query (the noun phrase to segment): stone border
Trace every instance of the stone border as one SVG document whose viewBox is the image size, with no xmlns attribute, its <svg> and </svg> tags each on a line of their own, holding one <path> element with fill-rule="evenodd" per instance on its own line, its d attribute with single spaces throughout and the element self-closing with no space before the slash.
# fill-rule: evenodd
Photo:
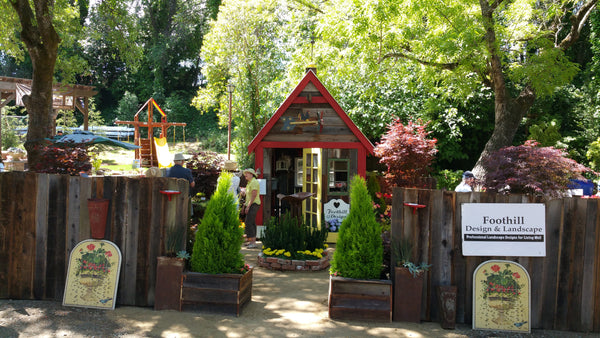
<svg viewBox="0 0 600 338">
<path fill-rule="evenodd" d="M 324 250 L 322 259 L 314 260 L 297 260 L 285 259 L 274 257 L 265 256 L 262 252 L 258 254 L 258 266 L 271 270 L 288 271 L 320 271 L 330 267 L 330 257 L 332 253 Z"/>
</svg>

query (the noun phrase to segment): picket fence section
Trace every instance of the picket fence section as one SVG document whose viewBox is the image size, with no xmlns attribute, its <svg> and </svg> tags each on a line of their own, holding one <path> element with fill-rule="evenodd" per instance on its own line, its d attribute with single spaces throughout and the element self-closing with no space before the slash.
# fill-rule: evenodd
<svg viewBox="0 0 600 338">
<path fill-rule="evenodd" d="M 501 195 L 481 192 L 461 193 L 437 190 L 395 188 L 393 193 L 392 222 L 392 242 L 397 242 L 401 238 L 409 238 L 414 244 L 413 259 L 417 262 L 426 262 L 432 265 L 427 275 L 423 293 L 424 301 L 421 319 L 436 321 L 440 320 L 439 301 L 436 290 L 439 285 L 454 285 L 458 287 L 456 322 L 463 323 L 472 323 L 472 310 L 473 272 L 479 264 L 490 259 L 504 259 L 518 262 L 526 268 L 531 278 L 531 327 L 539 329 L 567 330 L 585 332 L 600 332 L 600 224 L 599 199 L 586 199 L 577 197 L 547 200 L 543 198 L 523 195 Z M 461 228 L 461 207 L 462 203 L 545 203 L 546 223 L 546 257 L 467 257 L 462 255 Z M 403 203 L 418 203 L 426 207 L 414 210 Z"/>
<path fill-rule="evenodd" d="M 105 238 L 115 243 L 122 251 L 122 263 L 119 281 L 117 303 L 123 305 L 150 306 L 154 304 L 156 257 L 165 253 L 166 228 L 171 226 L 188 228 L 189 186 L 186 180 L 161 178 L 123 177 L 112 176 L 86 178 L 63 175 L 41 174 L 22 172 L 0 173 L 0 298 L 23 299 L 48 299 L 62 301 L 69 256 L 73 247 L 81 241 L 90 238 L 90 229 L 87 205 L 88 198 L 105 198 L 110 200 Z M 182 192 L 172 197 L 171 202 L 160 190 L 174 190 Z"/>
</svg>

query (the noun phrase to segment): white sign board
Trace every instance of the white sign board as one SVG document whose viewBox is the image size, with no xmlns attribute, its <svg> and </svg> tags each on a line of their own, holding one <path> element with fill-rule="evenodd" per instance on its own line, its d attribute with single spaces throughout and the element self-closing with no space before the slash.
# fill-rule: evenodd
<svg viewBox="0 0 600 338">
<path fill-rule="evenodd" d="M 524 257 L 546 257 L 545 204 L 490 203 L 466 203 L 461 205 L 462 219 L 462 250 L 464 256 L 501 256 Z"/>
<path fill-rule="evenodd" d="M 332 199 L 324 205 L 324 218 L 326 222 L 336 218 L 342 220 L 349 214 L 349 204 L 340 199 Z"/>
<path fill-rule="evenodd" d="M 258 179 L 259 187 L 259 195 L 266 195 L 266 179 Z"/>
</svg>

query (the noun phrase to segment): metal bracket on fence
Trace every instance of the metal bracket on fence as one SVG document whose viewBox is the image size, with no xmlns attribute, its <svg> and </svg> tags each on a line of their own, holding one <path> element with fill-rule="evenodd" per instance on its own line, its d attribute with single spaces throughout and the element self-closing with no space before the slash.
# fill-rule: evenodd
<svg viewBox="0 0 600 338">
<path fill-rule="evenodd" d="M 182 193 L 180 191 L 168 190 L 161 190 L 160 193 L 168 196 L 168 200 L 171 201 L 172 194 L 173 195 Z"/>
<path fill-rule="evenodd" d="M 424 208 L 427 206 L 425 205 L 414 203 L 404 203 L 405 206 L 408 206 L 412 208 L 413 214 L 415 214 L 417 209 Z"/>
</svg>

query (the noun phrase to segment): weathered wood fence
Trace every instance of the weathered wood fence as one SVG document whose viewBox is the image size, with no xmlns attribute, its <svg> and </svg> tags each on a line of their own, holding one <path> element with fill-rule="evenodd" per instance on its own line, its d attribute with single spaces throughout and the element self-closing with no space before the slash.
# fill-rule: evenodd
<svg viewBox="0 0 600 338">
<path fill-rule="evenodd" d="M 105 198 L 110 200 L 105 239 L 114 242 L 122 251 L 122 263 L 118 289 L 117 303 L 123 305 L 150 306 L 154 304 L 154 293 L 157 256 L 164 254 L 165 229 L 169 226 L 188 228 L 188 181 L 165 178 L 101 177 L 88 178 L 20 172 L 0 173 L 0 298 L 27 299 L 50 299 L 62 301 L 70 251 L 79 242 L 90 237 L 90 231 L 87 204 L 88 198 Z M 173 196 L 171 201 L 160 190 L 179 190 L 181 194 Z"/>
<path fill-rule="evenodd" d="M 421 318 L 425 320 L 440 320 L 439 303 L 436 288 L 440 285 L 456 285 L 458 289 L 457 304 L 457 323 L 472 323 L 472 310 L 473 272 L 480 263 L 490 259 L 504 259 L 518 262 L 526 268 L 531 278 L 531 328 L 593 332 L 600 332 L 600 199 L 567 198 L 547 200 L 523 195 L 501 195 L 486 193 L 459 193 L 435 190 L 395 188 L 393 196 L 392 221 L 392 242 L 404 237 L 411 239 L 415 243 L 413 257 L 417 263 L 423 261 L 432 265 L 427 275 L 423 293 L 424 305 Z M 544 203 L 546 212 L 546 257 L 467 257 L 462 255 L 461 228 L 461 207 L 462 203 Z M 404 206 L 405 202 L 421 204 L 427 206 L 413 213 L 412 207 Z"/>
</svg>

